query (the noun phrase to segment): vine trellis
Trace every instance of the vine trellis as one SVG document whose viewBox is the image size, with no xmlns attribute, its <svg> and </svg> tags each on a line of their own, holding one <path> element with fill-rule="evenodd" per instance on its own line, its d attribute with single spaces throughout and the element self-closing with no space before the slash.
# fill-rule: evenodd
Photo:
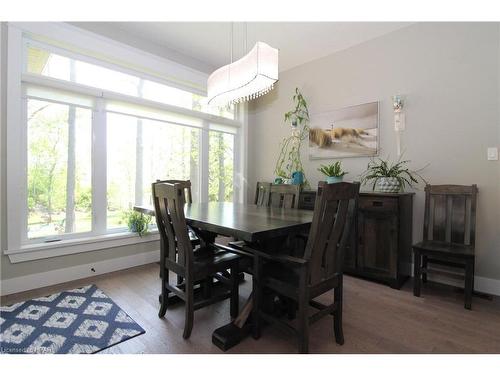
<svg viewBox="0 0 500 375">
<path fill-rule="evenodd" d="M 284 115 L 285 124 L 290 121 L 292 126 L 292 131 L 290 136 L 283 138 L 280 146 L 280 150 L 275 169 L 275 174 L 279 177 L 287 179 L 292 178 L 292 172 L 302 172 L 304 179 L 304 187 L 310 186 L 305 175 L 301 159 L 301 150 L 302 142 L 308 138 L 309 132 L 309 115 L 307 103 L 305 99 L 297 87 L 292 98 L 295 108 Z"/>
</svg>

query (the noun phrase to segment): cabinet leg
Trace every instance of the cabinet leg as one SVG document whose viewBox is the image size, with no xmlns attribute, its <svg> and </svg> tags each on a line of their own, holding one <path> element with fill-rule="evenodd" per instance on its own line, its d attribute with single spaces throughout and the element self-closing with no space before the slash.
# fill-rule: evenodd
<svg viewBox="0 0 500 375">
<path fill-rule="evenodd" d="M 421 255 L 419 251 L 415 250 L 414 251 L 414 296 L 420 297 L 421 291 Z"/>
</svg>

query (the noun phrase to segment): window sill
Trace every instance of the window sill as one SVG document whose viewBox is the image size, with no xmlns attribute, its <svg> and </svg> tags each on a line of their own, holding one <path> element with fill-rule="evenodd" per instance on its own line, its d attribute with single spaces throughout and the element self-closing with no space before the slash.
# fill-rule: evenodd
<svg viewBox="0 0 500 375">
<path fill-rule="evenodd" d="M 159 241 L 160 237 L 156 230 L 140 237 L 136 234 L 128 232 L 124 233 L 115 233 L 92 237 L 61 241 L 56 243 L 46 243 L 20 246 L 22 248 L 15 250 L 8 250 L 3 253 L 9 257 L 11 263 L 16 263 L 59 256 L 86 252 L 116 247 L 150 242 Z"/>
</svg>

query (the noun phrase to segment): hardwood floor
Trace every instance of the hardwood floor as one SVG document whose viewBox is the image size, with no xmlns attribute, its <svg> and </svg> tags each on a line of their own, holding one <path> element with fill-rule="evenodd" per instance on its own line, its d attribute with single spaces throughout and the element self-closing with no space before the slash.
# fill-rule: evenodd
<svg viewBox="0 0 500 375">
<path fill-rule="evenodd" d="M 450 287 L 431 283 L 424 285 L 421 299 L 412 295 L 412 281 L 407 282 L 401 290 L 394 290 L 384 285 L 346 276 L 344 283 L 344 327 L 345 345 L 339 346 L 334 342 L 333 321 L 329 316 L 312 325 L 310 337 L 310 353 L 500 353 L 500 298 L 496 297 L 491 301 L 477 297 L 473 298 L 472 312 L 463 308 L 463 294 Z M 192 336 L 187 340 L 183 340 L 184 310 L 183 304 L 176 304 L 168 310 L 164 319 L 158 319 L 158 294 L 160 285 L 157 263 L 143 266 L 86 279 L 2 297 L 1 304 L 5 305 L 67 289 L 94 283 L 99 287 L 146 330 L 145 334 L 108 349 L 101 353 L 223 353 L 211 343 L 212 331 L 229 321 L 229 300 L 196 311 Z M 269 326 L 263 329 L 262 337 L 257 341 L 249 337 L 226 353 L 296 353 L 296 343 L 294 338 Z M 251 291 L 251 281 L 249 275 L 240 286 L 241 307 Z M 334 296 L 325 293 L 320 299 L 327 301 Z"/>
</svg>

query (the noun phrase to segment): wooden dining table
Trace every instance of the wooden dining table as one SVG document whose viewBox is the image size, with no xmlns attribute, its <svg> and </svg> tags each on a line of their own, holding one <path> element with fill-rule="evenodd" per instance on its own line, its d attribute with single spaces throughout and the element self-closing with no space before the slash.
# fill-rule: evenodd
<svg viewBox="0 0 500 375">
<path fill-rule="evenodd" d="M 185 205 L 185 215 L 187 224 L 192 228 L 200 239 L 203 246 L 210 246 L 214 244 L 217 236 L 227 236 L 243 241 L 264 251 L 273 247 L 266 245 L 289 235 L 306 232 L 312 222 L 313 212 L 309 210 L 293 209 L 260 206 L 249 204 L 242 204 L 227 202 L 210 202 L 208 203 L 193 203 Z M 228 324 L 215 330 L 212 339 L 217 346 L 225 350 L 237 344 L 248 332 L 247 318 L 251 309 L 251 297 L 247 302 L 234 322 Z M 149 206 L 135 206 L 133 210 L 150 215 L 154 215 L 154 208 Z"/>
</svg>

